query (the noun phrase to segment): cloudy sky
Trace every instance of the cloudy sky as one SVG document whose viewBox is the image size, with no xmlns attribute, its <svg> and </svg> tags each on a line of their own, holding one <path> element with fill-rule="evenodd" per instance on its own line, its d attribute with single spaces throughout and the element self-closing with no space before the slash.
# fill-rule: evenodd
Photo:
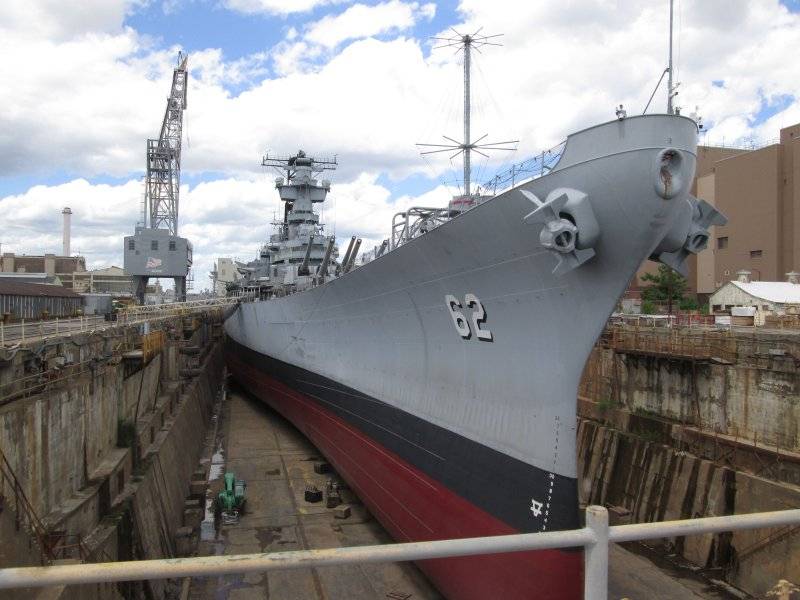
<svg viewBox="0 0 800 600">
<path fill-rule="evenodd" d="M 60 211 L 65 205 L 73 209 L 73 250 L 85 255 L 90 268 L 121 264 L 122 237 L 131 233 L 139 217 L 146 138 L 157 135 L 178 50 L 189 52 L 190 81 L 185 119 L 179 229 L 195 246 L 195 292 L 209 286 L 208 274 L 216 256 L 252 259 L 278 207 L 272 174 L 258 166 L 265 151 L 288 153 L 302 147 L 311 154 L 337 155 L 341 168 L 328 176 L 334 183 L 323 217 L 340 241 L 353 234 L 364 237 L 366 249 L 387 235 L 392 213 L 411 205 L 444 205 L 460 184 L 448 159 L 422 160 L 414 143 L 461 136 L 461 57 L 450 49 L 435 49 L 429 37 L 459 32 L 503 33 L 502 47 L 485 47 L 474 63 L 474 134 L 497 140 L 520 139 L 517 151 L 477 162 L 474 178 L 480 182 L 505 165 L 522 160 L 561 141 L 569 132 L 614 117 L 614 106 L 622 103 L 631 115 L 642 111 L 666 63 L 668 0 L 454 0 L 450 1 L 238 0 L 2 0 L 0 7 L 0 242 L 3 251 L 34 254 L 61 251 Z M 676 77 L 681 83 L 677 102 L 687 114 L 698 112 L 708 127 L 707 143 L 765 143 L 778 136 L 778 128 L 800 122 L 800 0 L 676 0 Z M 663 110 L 666 95 L 661 87 L 650 110 Z"/>
</svg>

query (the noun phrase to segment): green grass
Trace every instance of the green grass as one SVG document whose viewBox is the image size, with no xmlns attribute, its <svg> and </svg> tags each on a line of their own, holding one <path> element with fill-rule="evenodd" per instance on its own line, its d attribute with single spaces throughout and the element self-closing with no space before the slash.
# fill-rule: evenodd
<svg viewBox="0 0 800 600">
<path fill-rule="evenodd" d="M 600 400 L 596 403 L 599 410 L 604 413 L 613 408 L 614 404 L 612 400 L 604 398 Z"/>
</svg>

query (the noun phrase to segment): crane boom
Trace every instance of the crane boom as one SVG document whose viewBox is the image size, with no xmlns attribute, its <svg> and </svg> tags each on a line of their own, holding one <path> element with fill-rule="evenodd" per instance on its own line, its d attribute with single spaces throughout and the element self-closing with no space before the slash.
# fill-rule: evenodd
<svg viewBox="0 0 800 600">
<path fill-rule="evenodd" d="M 154 229 L 167 228 L 171 235 L 177 235 L 178 227 L 180 172 L 183 112 L 187 107 L 188 56 L 180 54 L 178 66 L 174 69 L 171 90 L 168 99 L 158 139 L 147 139 L 147 166 L 145 196 L 145 213 L 142 217 L 143 226 Z"/>
<path fill-rule="evenodd" d="M 178 236 L 178 225 L 183 113 L 187 106 L 188 56 L 180 52 L 177 65 L 173 72 L 172 83 L 158 139 L 147 139 L 145 191 L 140 222 L 136 225 L 134 235 L 124 237 L 124 270 L 133 280 L 133 291 L 139 303 L 144 303 L 149 278 L 173 278 L 175 283 L 175 297 L 177 301 L 185 301 L 187 284 L 191 285 L 191 272 L 193 248 L 189 239 Z"/>
</svg>

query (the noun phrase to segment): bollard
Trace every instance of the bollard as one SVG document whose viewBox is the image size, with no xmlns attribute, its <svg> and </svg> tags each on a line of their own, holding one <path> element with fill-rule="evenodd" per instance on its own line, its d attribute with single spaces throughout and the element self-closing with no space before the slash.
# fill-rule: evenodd
<svg viewBox="0 0 800 600">
<path fill-rule="evenodd" d="M 23 344 L 25 341 L 25 331 L 24 327 L 25 323 L 24 317 L 21 321 L 21 340 Z"/>
<path fill-rule="evenodd" d="M 586 546 L 585 556 L 584 600 L 607 600 L 608 592 L 609 527 L 609 520 L 607 508 L 593 505 L 586 508 L 586 527 L 595 535 L 595 543 Z"/>
<path fill-rule="evenodd" d="M 0 346 L 4 346 L 5 344 L 4 329 L 4 322 L 0 320 Z"/>
<path fill-rule="evenodd" d="M 59 332 L 59 322 L 57 317 L 56 316 L 55 323 L 55 331 L 57 335 Z"/>
</svg>

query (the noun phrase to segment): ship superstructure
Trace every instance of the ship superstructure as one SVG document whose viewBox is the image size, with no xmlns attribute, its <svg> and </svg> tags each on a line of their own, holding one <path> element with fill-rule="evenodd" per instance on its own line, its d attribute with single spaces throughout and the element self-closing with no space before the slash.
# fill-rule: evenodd
<svg viewBox="0 0 800 600">
<path fill-rule="evenodd" d="M 326 236 L 314 206 L 324 202 L 330 189 L 330 182 L 324 179 L 318 181 L 317 176 L 328 170 L 334 170 L 338 164 L 335 158 L 314 159 L 301 150 L 290 156 L 264 155 L 262 166 L 275 169 L 280 175 L 275 181 L 275 186 L 283 203 L 283 219 L 273 222 L 274 232 L 260 249 L 258 259 L 249 263 L 242 269 L 244 278 L 240 286 L 259 297 L 266 297 L 276 294 L 283 295 L 308 288 L 336 275 L 341 266 L 338 262 L 338 250 L 333 236 Z"/>
</svg>

